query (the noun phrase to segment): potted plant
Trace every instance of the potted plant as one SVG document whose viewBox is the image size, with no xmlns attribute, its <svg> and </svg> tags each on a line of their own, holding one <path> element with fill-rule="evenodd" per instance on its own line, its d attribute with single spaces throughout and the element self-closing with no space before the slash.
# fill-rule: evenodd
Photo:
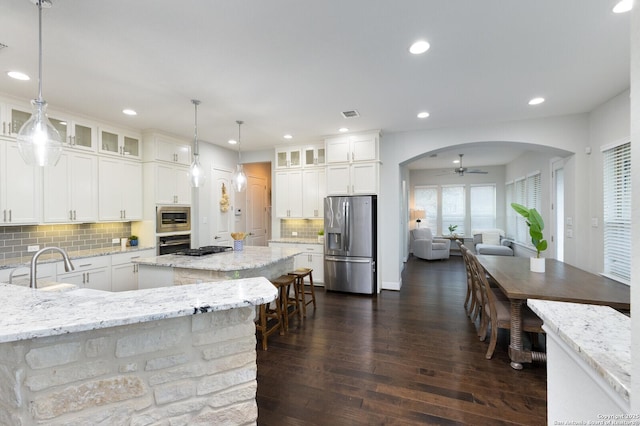
<svg viewBox="0 0 640 426">
<path fill-rule="evenodd" d="M 133 246 L 138 246 L 138 236 L 134 235 L 131 235 L 129 238 L 129 240 L 130 246 L 135 247 Z"/>
<path fill-rule="evenodd" d="M 322 229 L 320 229 L 317 234 L 318 236 L 317 238 L 319 243 L 323 243 L 324 241 L 324 230 Z"/>
<path fill-rule="evenodd" d="M 531 257 L 531 270 L 535 272 L 545 272 L 545 267 L 544 258 L 540 258 L 540 253 L 547 249 L 547 242 L 543 236 L 544 223 L 543 219 L 539 213 L 534 207 L 530 209 L 518 203 L 511 203 L 512 208 L 519 214 L 524 217 L 528 226 L 532 244 L 536 250 L 537 254 L 535 258 Z"/>
<path fill-rule="evenodd" d="M 450 224 L 448 227 L 448 229 L 450 233 L 451 236 L 455 236 L 455 234 L 454 233 L 458 226 L 459 225 L 454 225 Z"/>
</svg>

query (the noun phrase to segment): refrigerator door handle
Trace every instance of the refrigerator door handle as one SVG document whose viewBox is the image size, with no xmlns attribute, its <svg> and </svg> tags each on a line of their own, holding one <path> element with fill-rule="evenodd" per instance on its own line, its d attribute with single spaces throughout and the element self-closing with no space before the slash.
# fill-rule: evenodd
<svg viewBox="0 0 640 426">
<path fill-rule="evenodd" d="M 324 258 L 327 261 L 341 262 L 356 263 L 371 263 L 371 259 L 352 259 L 341 257 L 334 257 L 328 256 Z"/>
<path fill-rule="evenodd" d="M 344 235 L 345 237 L 343 241 L 343 251 L 350 251 L 350 226 L 351 228 L 350 219 L 350 205 L 348 201 L 345 201 L 344 204 Z"/>
</svg>

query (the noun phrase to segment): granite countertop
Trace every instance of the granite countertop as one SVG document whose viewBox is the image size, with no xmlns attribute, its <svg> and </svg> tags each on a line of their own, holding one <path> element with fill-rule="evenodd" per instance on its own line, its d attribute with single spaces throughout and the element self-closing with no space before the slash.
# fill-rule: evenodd
<svg viewBox="0 0 640 426">
<path fill-rule="evenodd" d="M 526 302 L 531 308 L 544 322 L 545 327 L 558 335 L 563 342 L 575 351 L 576 355 L 582 359 L 618 393 L 624 400 L 629 401 L 631 384 L 631 319 L 625 315 L 610 307 L 562 302 L 536 300 L 530 299 Z"/>
<path fill-rule="evenodd" d="M 250 278 L 218 282 L 214 285 L 207 283 L 112 293 L 82 288 L 56 292 L 40 290 L 0 283 L 0 303 L 3 307 L 3 313 L 0 317 L 0 343 L 85 331 L 185 316 L 249 306 L 259 305 L 275 299 L 277 290 L 265 277 Z"/>
<path fill-rule="evenodd" d="M 65 249 L 71 260 L 99 256 L 103 256 L 134 252 L 151 249 L 155 249 L 155 247 L 135 246 L 137 247 L 128 247 L 124 250 L 121 249 L 120 245 L 115 246 L 112 248 L 104 248 L 85 250 L 79 250 Z M 0 260 L 0 269 L 12 269 L 18 267 L 29 267 L 32 258 L 34 253 L 23 257 Z M 38 260 L 38 264 L 63 261 L 60 253 L 48 251 L 42 254 Z"/>
<path fill-rule="evenodd" d="M 299 244 L 310 244 L 323 245 L 324 243 L 323 242 L 319 242 L 317 238 L 297 238 L 291 237 L 289 238 L 277 238 L 269 240 L 268 242 L 278 243 Z"/>
<path fill-rule="evenodd" d="M 291 258 L 300 253 L 300 250 L 293 248 L 264 247 L 260 246 L 245 246 L 243 250 L 239 251 L 230 251 L 202 256 L 190 256 L 171 254 L 145 258 L 134 259 L 133 262 L 143 265 L 171 267 L 176 268 L 209 270 L 212 271 L 235 271 L 249 269 L 255 269 L 270 265 L 284 259 Z"/>
</svg>

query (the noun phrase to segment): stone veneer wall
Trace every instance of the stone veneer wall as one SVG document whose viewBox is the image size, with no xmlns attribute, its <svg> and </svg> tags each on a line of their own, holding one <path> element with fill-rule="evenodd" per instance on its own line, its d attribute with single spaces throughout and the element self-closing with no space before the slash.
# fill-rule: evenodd
<svg viewBox="0 0 640 426">
<path fill-rule="evenodd" d="M 323 219 L 281 219 L 280 223 L 281 225 L 281 231 L 280 236 L 283 238 L 316 238 L 318 234 L 318 231 L 324 228 L 324 224 Z M 292 232 L 297 232 L 298 236 L 292 236 Z"/>
<path fill-rule="evenodd" d="M 57 426 L 104 425 L 170 425 L 255 424 L 257 420 L 256 388 L 256 344 L 253 307 L 248 307 L 138 324 L 10 343 L 0 344 L 0 424 L 16 426 L 37 425 Z"/>
<path fill-rule="evenodd" d="M 119 247 L 119 243 L 114 245 L 111 239 L 131 236 L 131 222 L 111 222 L 107 223 L 66 224 L 58 225 L 44 225 L 0 226 L 0 260 L 8 260 L 32 255 L 27 250 L 28 245 L 40 245 L 40 248 L 55 246 L 60 247 L 68 251 L 108 248 Z"/>
</svg>

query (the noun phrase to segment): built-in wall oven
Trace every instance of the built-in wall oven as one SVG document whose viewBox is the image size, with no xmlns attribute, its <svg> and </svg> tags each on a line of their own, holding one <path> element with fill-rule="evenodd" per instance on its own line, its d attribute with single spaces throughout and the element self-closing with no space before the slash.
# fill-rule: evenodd
<svg viewBox="0 0 640 426">
<path fill-rule="evenodd" d="M 187 234 L 180 234 L 174 235 L 158 236 L 157 239 L 158 255 L 172 254 L 179 252 L 183 252 L 191 248 L 191 233 Z"/>
<path fill-rule="evenodd" d="M 172 206 L 156 206 L 156 234 L 182 232 L 191 232 L 190 219 L 190 207 L 186 206 Z"/>
</svg>

